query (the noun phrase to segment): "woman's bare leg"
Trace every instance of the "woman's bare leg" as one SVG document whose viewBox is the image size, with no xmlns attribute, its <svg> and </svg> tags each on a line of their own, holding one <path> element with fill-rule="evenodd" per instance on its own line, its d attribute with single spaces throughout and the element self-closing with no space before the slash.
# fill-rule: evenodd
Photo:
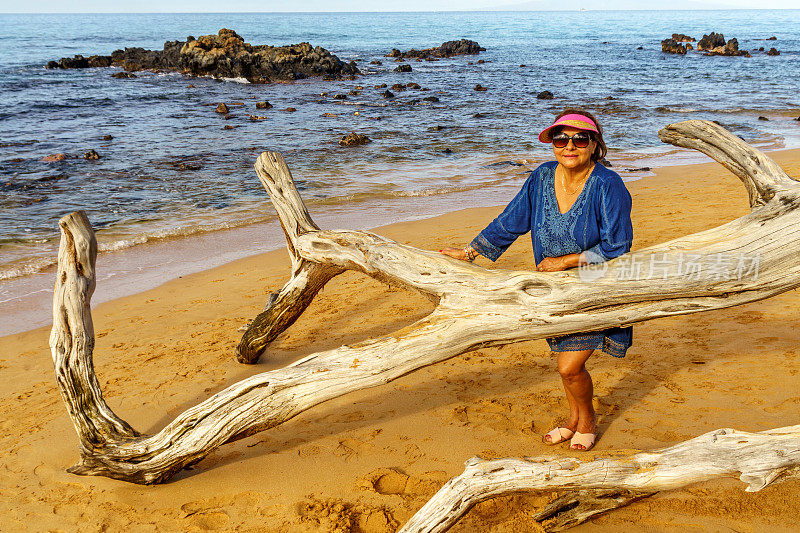
<svg viewBox="0 0 800 533">
<path fill-rule="evenodd" d="M 570 407 L 570 418 L 567 427 L 571 430 L 583 433 L 594 433 L 596 425 L 594 408 L 592 403 L 593 395 L 593 385 L 591 377 L 585 367 L 585 363 L 595 350 L 564 351 L 558 354 L 558 371 L 561 376 Z"/>
</svg>

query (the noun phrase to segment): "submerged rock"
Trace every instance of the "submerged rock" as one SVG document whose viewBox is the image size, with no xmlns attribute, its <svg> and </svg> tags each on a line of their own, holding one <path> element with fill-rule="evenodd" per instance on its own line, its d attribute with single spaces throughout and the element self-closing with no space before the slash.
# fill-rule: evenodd
<svg viewBox="0 0 800 533">
<path fill-rule="evenodd" d="M 412 72 L 412 68 L 410 65 L 406 64 L 401 64 L 403 65 L 400 65 L 394 69 L 397 72 Z"/>
<path fill-rule="evenodd" d="M 98 160 L 102 157 L 93 149 L 89 150 L 82 155 L 83 159 L 88 160 Z"/>
<path fill-rule="evenodd" d="M 780 52 L 776 49 L 773 47 L 774 48 L 770 48 L 770 49 L 767 53 L 768 56 L 776 56 L 780 55 Z"/>
<path fill-rule="evenodd" d="M 366 135 L 355 133 L 354 132 L 342 137 L 338 142 L 339 145 L 344 146 L 351 146 L 362 145 L 367 144 L 372 142 Z"/>
<path fill-rule="evenodd" d="M 162 50 L 148 50 L 136 47 L 113 51 L 110 56 L 78 56 L 47 62 L 47 68 L 78 68 L 120 66 L 127 71 L 147 70 L 156 71 L 179 71 L 189 75 L 222 78 L 243 78 L 253 83 L 265 83 L 278 80 L 283 81 L 301 79 L 311 76 L 321 76 L 332 79 L 339 79 L 361 73 L 354 62 L 346 63 L 323 48 L 305 42 L 288 46 L 250 45 L 233 30 L 223 28 L 215 35 L 202 36 L 198 39 L 190 37 L 185 41 L 167 41 Z"/>
<path fill-rule="evenodd" d="M 487 88 L 479 84 L 476 84 L 475 88 L 474 86 L 474 90 L 480 92 L 484 92 L 488 90 Z"/>
<path fill-rule="evenodd" d="M 537 99 L 548 100 L 550 100 L 554 98 L 554 96 L 550 91 L 546 90 L 537 94 Z"/>
<path fill-rule="evenodd" d="M 68 159 L 67 155 L 63 153 L 57 153 L 55 154 L 49 155 L 42 158 L 40 161 L 45 162 L 59 162 Z"/>
<path fill-rule="evenodd" d="M 395 95 L 391 92 L 388 90 L 387 90 L 380 94 L 384 98 L 394 98 Z"/>
<path fill-rule="evenodd" d="M 218 113 L 222 114 L 226 114 L 230 111 L 225 103 L 219 103 L 216 108 L 215 111 Z"/>
<path fill-rule="evenodd" d="M 259 109 L 268 109 L 272 107 L 272 103 L 271 105 L 268 101 L 258 101 L 260 102 L 256 102 L 256 108 Z"/>
<path fill-rule="evenodd" d="M 473 40 L 462 39 L 457 41 L 447 41 L 438 47 L 420 50 L 412 49 L 403 53 L 398 49 L 392 49 L 390 53 L 385 57 L 402 58 L 418 58 L 422 59 L 435 58 L 446 58 L 461 55 L 474 55 L 486 50 Z"/>
</svg>

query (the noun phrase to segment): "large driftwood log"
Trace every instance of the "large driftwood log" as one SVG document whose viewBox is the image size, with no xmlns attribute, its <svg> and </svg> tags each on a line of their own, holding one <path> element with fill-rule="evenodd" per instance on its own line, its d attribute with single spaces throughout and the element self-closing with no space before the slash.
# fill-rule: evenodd
<svg viewBox="0 0 800 533">
<path fill-rule="evenodd" d="M 445 532 L 477 502 L 504 494 L 525 490 L 573 490 L 577 492 L 560 497 L 535 516 L 549 532 L 569 528 L 593 516 L 662 490 L 669 490 L 717 477 L 736 476 L 748 485 L 746 491 L 759 491 L 777 477 L 800 466 L 800 424 L 758 433 L 748 433 L 727 429 L 713 431 L 674 446 L 653 452 L 643 452 L 623 457 L 601 458 L 588 462 L 566 457 L 546 457 L 526 459 L 503 459 L 483 461 L 475 457 L 468 460 L 464 472 L 446 483 L 402 528 L 401 533 Z"/>
<path fill-rule="evenodd" d="M 238 350 L 239 360 L 254 362 L 272 339 L 296 319 L 327 280 L 346 269 L 358 270 L 373 277 L 417 289 L 438 303 L 432 314 L 392 334 L 308 356 L 284 368 L 256 375 L 233 385 L 184 412 L 155 435 L 138 435 L 106 406 L 92 368 L 93 338 L 89 302 L 94 285 L 95 238 L 85 216 L 76 214 L 63 218 L 51 345 L 59 385 L 79 434 L 81 462 L 70 470 L 76 473 L 102 475 L 139 483 L 163 482 L 185 466 L 195 463 L 222 444 L 276 426 L 315 405 L 353 391 L 386 383 L 403 375 L 479 347 L 631 324 L 654 318 L 733 306 L 771 296 L 800 286 L 800 240 L 800 187 L 768 158 L 718 126 L 699 120 L 670 125 L 659 133 L 662 139 L 677 145 L 694 147 L 718 159 L 741 178 L 750 192 L 752 213 L 719 227 L 642 250 L 588 269 L 554 273 L 491 270 L 397 243 L 365 231 L 320 231 L 309 217 L 281 155 L 267 152 L 259 157 L 255 168 L 281 218 L 294 267 L 292 278 L 245 333 Z M 751 257 L 747 275 L 734 275 L 721 269 L 721 262 L 732 257 Z M 636 265 L 657 265 L 656 258 L 667 264 L 655 277 L 636 272 Z M 715 276 L 694 275 L 706 259 Z M 758 258 L 754 276 L 751 258 Z"/>
</svg>

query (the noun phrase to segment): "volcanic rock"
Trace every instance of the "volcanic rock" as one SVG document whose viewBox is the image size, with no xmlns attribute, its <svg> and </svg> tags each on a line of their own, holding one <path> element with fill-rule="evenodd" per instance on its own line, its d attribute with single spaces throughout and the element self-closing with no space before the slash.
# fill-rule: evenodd
<svg viewBox="0 0 800 533">
<path fill-rule="evenodd" d="M 411 89 L 419 89 L 422 87 L 418 84 L 413 82 L 409 82 L 411 83 L 406 84 L 406 88 Z"/>
<path fill-rule="evenodd" d="M 371 141 L 366 135 L 355 133 L 350 133 L 338 141 L 338 144 L 342 146 L 351 146 L 362 145 L 370 143 Z"/>
<path fill-rule="evenodd" d="M 391 87 L 392 90 L 399 91 L 404 91 L 406 88 L 404 84 L 398 84 L 400 83 L 396 84 L 393 84 Z"/>
<path fill-rule="evenodd" d="M 488 90 L 487 88 L 479 84 L 476 84 L 475 88 L 474 86 L 474 90 L 480 92 L 484 92 Z"/>
<path fill-rule="evenodd" d="M 681 34 L 673 33 L 671 38 L 675 41 L 680 43 L 689 42 L 694 42 L 697 40 L 687 35 L 683 34 Z"/>
<path fill-rule="evenodd" d="M 272 107 L 272 103 L 271 105 L 268 101 L 258 101 L 260 102 L 256 102 L 256 108 L 259 109 L 268 109 Z"/>
<path fill-rule="evenodd" d="M 288 112 L 296 112 L 297 110 L 296 108 L 292 107 L 288 107 L 283 111 Z"/>
<path fill-rule="evenodd" d="M 90 150 L 84 153 L 82 157 L 86 160 L 99 160 L 101 157 L 95 150 L 91 149 Z"/>
<path fill-rule="evenodd" d="M 776 49 L 773 47 L 774 48 L 770 48 L 770 49 L 767 53 L 767 55 L 772 56 L 776 56 L 780 55 L 780 52 Z"/>
<path fill-rule="evenodd" d="M 394 98 L 395 95 L 391 92 L 388 90 L 387 90 L 380 94 L 384 98 Z"/>
<path fill-rule="evenodd" d="M 537 94 L 537 99 L 548 100 L 550 100 L 554 98 L 554 96 L 550 91 L 546 90 Z"/>
<path fill-rule="evenodd" d="M 686 54 L 687 50 L 686 46 L 680 43 L 673 39 L 665 39 L 661 41 L 662 51 L 663 53 L 679 54 L 683 55 Z"/>
<path fill-rule="evenodd" d="M 319 46 L 315 47 L 306 42 L 286 46 L 250 45 L 233 30 L 223 28 L 215 35 L 202 36 L 198 39 L 190 37 L 185 41 L 167 41 L 162 50 L 148 50 L 136 47 L 113 51 L 110 56 L 93 56 L 86 58 L 79 56 L 48 62 L 47 68 L 86 68 L 94 66 L 121 66 L 127 71 L 145 70 L 158 71 L 179 71 L 189 75 L 213 77 L 217 79 L 228 78 L 243 78 L 253 83 L 265 83 L 276 80 L 282 81 L 300 79 L 310 76 L 321 76 L 331 79 L 339 79 L 360 73 L 354 62 L 346 63 Z"/>
<path fill-rule="evenodd" d="M 474 55 L 486 49 L 480 46 L 477 42 L 465 39 L 457 41 L 449 41 L 444 43 L 438 47 L 420 50 L 413 49 L 406 52 L 402 52 L 397 49 L 392 49 L 390 53 L 385 57 L 402 58 L 419 58 L 423 59 L 434 58 L 444 58 L 462 55 Z"/>
<path fill-rule="evenodd" d="M 347 99 L 347 95 L 343 94 L 336 94 L 331 98 L 338 100 L 343 100 Z"/>
<path fill-rule="evenodd" d="M 697 46 L 698 51 L 704 51 L 711 50 L 718 47 L 727 45 L 723 34 L 718 34 L 712 31 L 711 34 L 707 35 L 704 34 L 702 38 L 698 41 Z"/>
<path fill-rule="evenodd" d="M 406 64 L 401 64 L 403 65 L 400 65 L 394 69 L 397 72 L 412 72 L 412 68 L 410 65 Z"/>
<path fill-rule="evenodd" d="M 772 36 L 766 39 L 764 40 L 772 41 L 777 40 L 777 37 L 776 36 Z"/>
<path fill-rule="evenodd" d="M 375 90 L 376 89 L 380 89 L 388 87 L 386 86 L 388 85 L 384 83 L 382 84 L 374 85 Z"/>
<path fill-rule="evenodd" d="M 109 141 L 114 139 L 114 137 L 112 135 L 108 134 L 106 135 L 104 135 L 102 139 L 106 141 Z"/>
<path fill-rule="evenodd" d="M 215 111 L 218 113 L 222 114 L 226 114 L 230 111 L 225 103 L 219 103 L 216 108 Z"/>
<path fill-rule="evenodd" d="M 123 71 L 115 73 L 111 75 L 111 77 L 119 79 L 126 79 L 137 78 L 137 75 L 131 72 Z"/>
<path fill-rule="evenodd" d="M 434 102 L 438 102 L 441 100 L 437 97 L 433 96 L 428 96 L 430 97 L 424 97 L 423 100 L 426 101 L 436 103 Z"/>
</svg>

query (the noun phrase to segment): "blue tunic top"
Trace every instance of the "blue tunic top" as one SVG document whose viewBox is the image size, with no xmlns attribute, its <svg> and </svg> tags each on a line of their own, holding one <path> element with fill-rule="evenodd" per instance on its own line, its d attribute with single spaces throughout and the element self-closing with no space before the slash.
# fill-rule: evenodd
<svg viewBox="0 0 800 533">
<path fill-rule="evenodd" d="M 555 194 L 555 172 L 557 161 L 542 164 L 532 172 L 520 191 L 500 215 L 485 228 L 470 244 L 475 250 L 495 262 L 520 235 L 530 231 L 533 245 L 534 258 L 537 265 L 544 258 L 583 252 L 590 263 L 597 263 L 612 259 L 628 252 L 632 244 L 631 197 L 619 175 L 597 163 L 586 181 L 582 191 L 569 210 L 562 214 L 559 210 Z M 632 343 L 632 327 L 624 327 L 547 339 L 554 351 L 589 349 L 601 349 L 614 356 L 623 357 Z"/>
</svg>

